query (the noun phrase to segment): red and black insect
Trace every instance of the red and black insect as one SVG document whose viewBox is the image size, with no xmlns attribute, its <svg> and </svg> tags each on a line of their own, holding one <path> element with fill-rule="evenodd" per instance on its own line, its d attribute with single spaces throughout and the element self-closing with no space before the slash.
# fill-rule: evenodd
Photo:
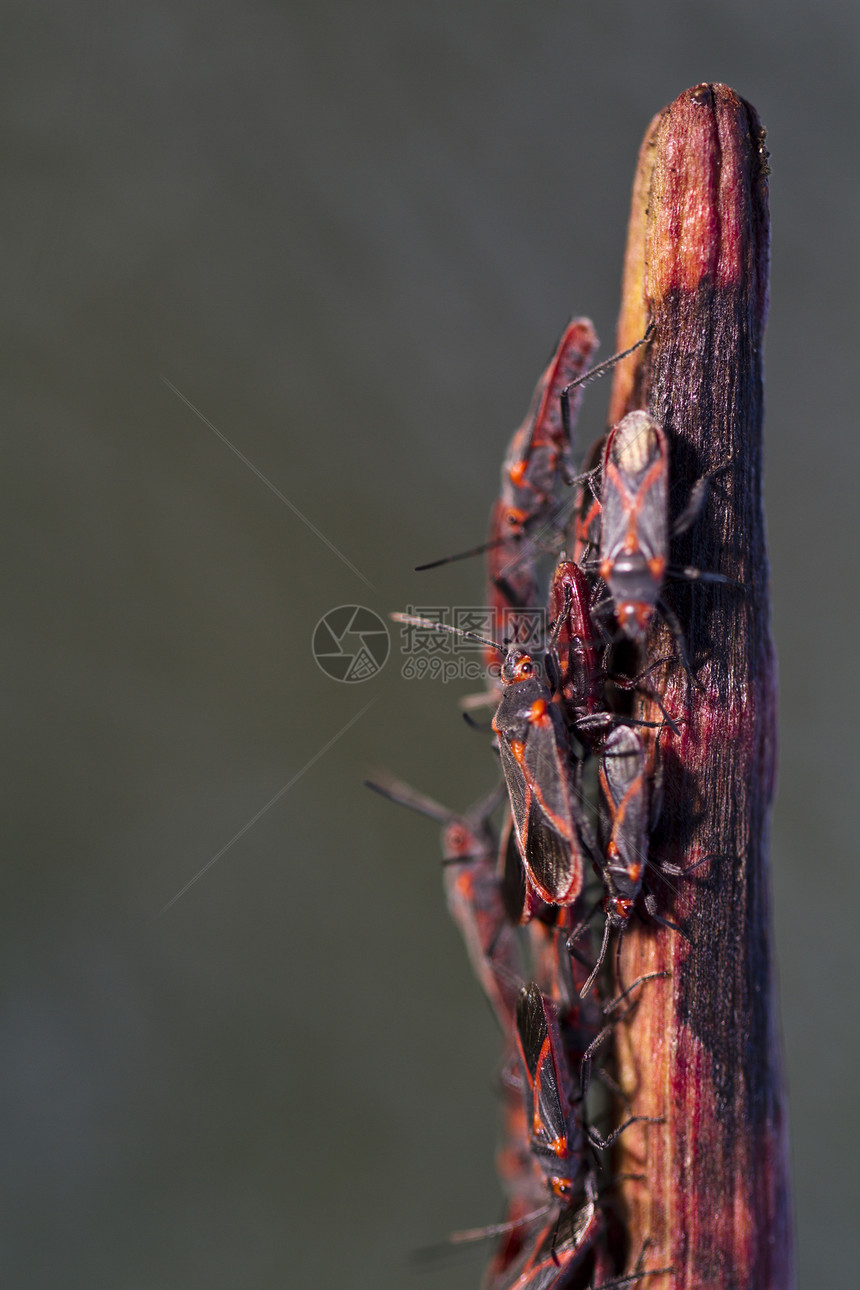
<svg viewBox="0 0 860 1290">
<path fill-rule="evenodd" d="M 594 1247 L 603 1229 L 603 1216 L 596 1202 L 597 1192 L 594 1174 L 586 1158 L 588 1147 L 583 1127 L 571 1110 L 567 1075 L 554 1007 L 534 982 L 521 989 L 516 1010 L 517 1045 L 523 1079 L 524 1129 L 532 1160 L 537 1163 L 550 1196 L 543 1206 L 522 1220 L 533 1224 L 516 1257 L 496 1269 L 488 1283 L 496 1290 L 541 1290 L 561 1283 Z"/>
<path fill-rule="evenodd" d="M 661 780 L 658 741 L 647 744 L 638 732 L 629 726 L 620 725 L 607 736 L 600 755 L 599 774 L 601 805 L 598 865 L 605 892 L 602 904 L 605 915 L 603 938 L 596 965 L 580 993 L 587 994 L 605 958 L 611 931 L 616 930 L 620 941 L 640 901 L 649 919 L 686 937 L 684 930 L 659 912 L 656 896 L 647 886 L 646 870 L 668 878 L 685 878 L 708 861 L 724 857 L 711 852 L 685 868 L 669 861 L 649 859 L 649 839 L 660 813 Z M 567 946 L 571 949 L 586 924 L 581 924 L 569 939 Z"/>
<path fill-rule="evenodd" d="M 555 652 L 559 670 L 558 689 L 569 723 L 585 745 L 592 742 L 588 732 L 605 724 L 606 712 L 604 690 L 605 670 L 604 661 L 605 645 L 592 618 L 592 586 L 583 570 L 576 563 L 563 558 L 556 568 L 550 588 L 549 613 L 558 626 Z"/>
<path fill-rule="evenodd" d="M 518 938 L 506 915 L 501 882 L 496 872 L 498 838 L 490 817 L 503 801 L 504 791 L 502 785 L 462 815 L 458 815 L 400 781 L 386 776 L 376 782 L 366 781 L 368 787 L 390 800 L 435 820 L 441 824 L 445 890 L 449 911 L 463 937 L 472 967 L 506 1035 L 511 1036 L 523 967 Z"/>
<path fill-rule="evenodd" d="M 668 446 L 662 429 L 646 412 L 638 411 L 627 415 L 609 434 L 604 451 L 601 490 L 600 534 L 598 570 L 614 600 L 616 618 L 623 633 L 633 640 L 644 633 L 655 610 L 668 563 L 669 532 L 668 511 Z"/>
<path fill-rule="evenodd" d="M 561 396 L 564 389 L 570 390 L 586 368 L 597 346 L 597 338 L 589 319 L 573 319 L 563 332 L 551 361 L 537 384 L 527 416 L 512 438 L 503 465 L 499 505 L 504 510 L 500 521 L 510 535 L 521 538 L 529 531 L 553 519 L 556 491 L 560 481 L 570 485 L 575 477 L 571 457 L 573 428 L 581 396 L 578 388 L 574 396 L 569 396 L 563 413 Z"/>
<path fill-rule="evenodd" d="M 487 584 L 488 604 L 493 610 L 493 633 L 520 640 L 515 610 L 533 608 L 539 601 L 537 562 L 546 535 L 541 529 L 553 530 L 558 483 L 571 483 L 574 477 L 572 462 L 572 428 L 579 400 L 562 421 L 560 391 L 585 370 L 598 342 L 590 321 L 576 318 L 569 323 L 548 366 L 537 384 L 527 416 L 512 438 L 503 464 L 500 495 L 491 513 L 487 553 Z"/>
<path fill-rule="evenodd" d="M 530 883 L 540 898 L 550 905 L 572 905 L 582 888 L 585 862 L 593 857 L 591 831 L 584 813 L 580 783 L 581 765 L 572 754 L 565 721 L 553 699 L 544 668 L 535 656 L 513 645 L 509 650 L 498 643 L 448 625 L 401 614 L 393 614 L 396 621 L 469 637 L 505 656 L 500 675 L 504 688 L 492 723 L 511 804 L 515 839 Z M 547 646 L 549 656 L 555 649 L 556 641 L 554 633 Z"/>
<path fill-rule="evenodd" d="M 598 1242 L 604 1227 L 604 1216 L 597 1202 L 596 1178 L 589 1157 L 589 1145 L 606 1150 L 631 1123 L 651 1119 L 635 1115 L 605 1138 L 586 1126 L 572 1103 L 570 1075 L 564 1057 L 555 1008 L 534 982 L 522 988 L 517 1005 L 517 1043 L 522 1069 L 527 1130 L 531 1151 L 544 1175 L 549 1194 L 545 1220 L 501 1276 L 492 1281 L 493 1290 L 544 1290 L 567 1283 L 567 1278 L 589 1253 L 603 1276 L 607 1270 Z M 623 1279 L 602 1284 L 606 1285 L 633 1284 Z"/>
<path fill-rule="evenodd" d="M 601 1150 L 607 1150 L 631 1124 L 638 1122 L 660 1122 L 651 1117 L 636 1116 L 630 1118 L 604 1138 L 592 1127 L 583 1125 L 572 1102 L 572 1080 L 563 1053 L 555 1006 L 533 982 L 521 988 L 517 1006 L 517 1042 L 526 1082 L 524 1089 L 531 1148 L 545 1175 L 551 1196 L 566 1203 L 582 1189 L 590 1167 L 586 1161 L 586 1142 Z"/>
<path fill-rule="evenodd" d="M 676 931 L 680 929 L 657 913 L 655 898 L 644 886 L 650 833 L 659 812 L 660 783 L 657 741 L 647 746 L 641 735 L 632 727 L 620 725 L 609 733 L 603 745 L 599 766 L 601 804 L 599 868 L 605 891 L 603 902 L 605 921 L 602 943 L 596 964 L 581 993 L 588 992 L 604 960 L 611 931 L 615 929 L 621 939 L 634 912 L 641 893 L 648 916 Z M 675 866 L 655 865 L 655 869 L 676 874 L 684 872 Z"/>
<path fill-rule="evenodd" d="M 581 1205 L 548 1215 L 540 1222 L 525 1226 L 525 1219 L 511 1230 L 488 1268 L 482 1283 L 482 1290 L 559 1290 L 563 1286 L 570 1286 L 572 1277 L 578 1273 L 576 1285 L 585 1287 L 586 1282 L 580 1278 L 587 1275 L 587 1285 L 603 1290 L 633 1283 L 627 1280 L 604 1280 L 609 1267 L 608 1256 L 599 1241 L 603 1224 L 593 1181 L 588 1180 Z M 516 1207 L 511 1208 L 512 1215 L 516 1215 Z"/>
<path fill-rule="evenodd" d="M 537 601 L 536 559 L 550 537 L 558 536 L 560 515 L 568 503 L 557 506 L 557 485 L 591 481 L 600 472 L 597 464 L 583 475 L 574 473 L 572 459 L 573 431 L 584 386 L 648 340 L 652 330 L 650 326 L 642 341 L 589 370 L 585 368 L 598 343 L 589 321 L 573 319 L 562 336 L 554 356 L 535 391 L 528 417 L 513 437 L 503 466 L 500 498 L 492 512 L 488 548 L 488 593 L 495 612 L 496 634 L 500 634 L 499 615 L 513 608 L 533 606 Z"/>
<path fill-rule="evenodd" d="M 541 666 L 532 655 L 515 648 L 507 652 L 500 674 L 505 687 L 492 724 L 497 736 L 501 762 L 510 798 L 516 840 L 531 884 L 542 900 L 551 905 L 571 905 L 582 889 L 585 862 L 593 856 L 589 825 L 585 817 L 581 789 L 581 765 L 572 754 L 565 722 L 553 700 L 553 695 Z"/>
<path fill-rule="evenodd" d="M 705 572 L 690 566 L 678 568 L 669 565 L 670 539 L 683 533 L 693 523 L 702 506 L 710 477 L 724 468 L 725 463 L 698 479 L 683 511 L 671 526 L 669 520 L 669 453 L 667 439 L 660 425 L 645 411 L 633 411 L 610 431 L 605 444 L 600 490 L 600 524 L 598 570 L 614 602 L 616 619 L 623 635 L 632 640 L 641 639 L 658 608 L 675 636 L 687 674 L 692 676 L 679 623 L 660 593 L 666 577 L 735 585 L 734 580 L 715 572 Z"/>
<path fill-rule="evenodd" d="M 586 751 L 593 751 L 604 731 L 618 720 L 642 727 L 659 728 L 666 724 L 679 734 L 677 725 L 665 710 L 659 696 L 643 685 L 649 669 L 633 677 L 607 671 L 606 663 L 609 642 L 596 623 L 593 611 L 593 589 L 584 571 L 577 563 L 562 558 L 555 571 L 550 590 L 549 609 L 559 626 L 554 657 L 559 673 L 556 685 L 569 726 Z M 618 689 L 627 691 L 644 690 L 663 711 L 663 722 L 650 722 L 611 712 L 607 704 L 606 686 L 609 681 Z"/>
<path fill-rule="evenodd" d="M 538 603 L 537 561 L 548 533 L 553 532 L 558 486 L 572 483 L 575 477 L 572 462 L 572 427 L 580 399 L 577 394 L 562 417 L 561 392 L 584 372 L 597 346 L 597 338 L 589 319 L 574 319 L 566 326 L 552 357 L 535 388 L 527 416 L 512 437 L 503 463 L 500 495 L 492 510 L 487 543 L 460 554 L 417 567 L 422 571 L 450 561 L 487 551 L 488 606 L 493 610 L 492 633 L 519 640 L 516 611 L 530 609 Z"/>
</svg>

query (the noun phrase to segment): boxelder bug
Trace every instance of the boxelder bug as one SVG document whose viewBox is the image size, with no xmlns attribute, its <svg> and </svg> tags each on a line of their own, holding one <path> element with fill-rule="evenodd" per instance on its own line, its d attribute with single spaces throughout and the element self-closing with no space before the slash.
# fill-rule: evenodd
<svg viewBox="0 0 860 1290">
<path fill-rule="evenodd" d="M 593 856 L 593 848 L 588 821 L 584 818 L 580 784 L 580 763 L 572 756 L 565 721 L 559 711 L 541 665 L 533 655 L 512 645 L 510 649 L 480 636 L 450 626 L 402 614 L 391 615 L 396 621 L 469 637 L 505 656 L 500 675 L 504 688 L 491 726 L 496 734 L 514 822 L 514 833 L 531 885 L 547 904 L 572 905 L 582 888 L 585 861 Z M 555 648 L 555 633 L 547 646 L 550 655 Z"/>
<path fill-rule="evenodd" d="M 511 1255 L 511 1241 L 501 1248 L 484 1283 L 486 1290 L 544 1290 L 569 1284 L 569 1277 L 590 1253 L 599 1276 L 608 1269 L 598 1242 L 604 1227 L 604 1215 L 598 1206 L 595 1174 L 587 1159 L 588 1142 L 601 1149 L 608 1148 L 631 1123 L 651 1118 L 634 1116 L 605 1139 L 584 1128 L 570 1102 L 570 1077 L 564 1061 L 554 1007 L 534 982 L 522 988 L 517 1007 L 517 1043 L 525 1081 L 523 1086 L 528 1137 L 533 1155 L 542 1170 L 550 1195 L 548 1206 L 514 1220 L 522 1225 L 546 1215 L 545 1221 L 526 1239 L 515 1244 Z M 633 1284 L 648 1273 L 637 1272 L 633 1277 L 601 1282 L 603 1288 Z"/>
<path fill-rule="evenodd" d="M 631 640 L 641 639 L 658 607 L 677 640 L 685 670 L 693 679 L 679 623 L 660 593 L 665 577 L 738 585 L 734 580 L 716 572 L 705 572 L 692 567 L 677 568 L 669 566 L 669 538 L 682 533 L 693 523 L 703 503 L 708 479 L 725 466 L 715 468 L 696 482 L 684 511 L 669 528 L 669 455 L 666 437 L 660 425 L 645 411 L 630 412 L 611 431 L 606 440 L 600 489 L 600 530 L 597 569 L 615 603 L 615 615 L 622 633 Z"/>
<path fill-rule="evenodd" d="M 668 519 L 668 454 L 665 436 L 661 428 L 646 412 L 629 413 L 609 434 L 604 451 L 601 496 L 599 572 L 615 601 L 615 611 L 619 626 L 627 637 L 635 638 L 644 633 L 656 606 L 668 561 L 669 528 Z"/>
<path fill-rule="evenodd" d="M 500 880 L 496 873 L 497 839 L 490 817 L 501 803 L 505 791 L 500 786 L 463 815 L 458 815 L 394 778 L 380 776 L 377 782 L 366 781 L 367 786 L 392 801 L 438 821 L 443 826 L 442 839 L 445 890 L 449 911 L 463 937 L 472 967 L 495 1012 L 504 1034 L 510 1036 L 513 1030 L 515 1006 L 522 974 L 522 962 L 518 938 L 506 915 Z"/>
<path fill-rule="evenodd" d="M 602 650 L 591 614 L 592 587 L 585 574 L 576 563 L 562 558 L 555 571 L 550 588 L 549 613 L 558 625 L 556 651 L 559 669 L 559 689 L 570 724 L 586 745 L 590 742 L 587 732 L 588 728 L 602 723 L 605 717 L 603 688 L 604 672 Z"/>
<path fill-rule="evenodd" d="M 644 887 L 650 833 L 659 812 L 659 770 L 657 765 L 658 745 L 656 741 L 648 748 L 637 730 L 622 725 L 617 727 L 607 736 L 600 755 L 599 774 L 601 801 L 599 867 L 605 891 L 603 902 L 605 921 L 602 943 L 595 967 L 581 992 L 587 994 L 604 961 L 611 931 L 616 929 L 621 940 Z M 658 913 L 653 895 L 644 888 L 644 905 L 649 916 L 659 923 L 682 933 L 681 929 Z M 655 870 L 680 876 L 687 872 L 673 865 L 652 865 Z M 580 927 L 570 940 L 575 941 Z"/>
<path fill-rule="evenodd" d="M 534 982 L 521 988 L 517 1009 L 517 1042 L 526 1082 L 524 1089 L 531 1148 L 545 1175 L 551 1195 L 566 1203 L 575 1192 L 578 1178 L 587 1172 L 585 1162 L 585 1140 L 600 1150 L 608 1149 L 629 1126 L 637 1122 L 661 1123 L 659 1118 L 639 1116 L 630 1118 L 603 1139 L 592 1126 L 587 1128 L 579 1120 L 571 1102 L 571 1077 L 564 1059 L 555 1007 Z"/>
<path fill-rule="evenodd" d="M 561 337 L 553 357 L 535 389 L 528 415 L 511 440 L 503 465 L 500 503 L 504 510 L 502 522 L 511 536 L 522 537 L 526 532 L 552 519 L 556 488 L 560 482 L 571 484 L 575 477 L 571 459 L 573 425 L 581 396 L 577 393 L 575 400 L 568 397 L 564 416 L 561 396 L 563 390 L 572 388 L 576 379 L 584 372 L 597 345 L 597 339 L 591 324 L 587 319 L 573 319 Z"/>
<path fill-rule="evenodd" d="M 488 603 L 493 612 L 493 633 L 518 639 L 516 610 L 533 608 L 539 599 L 536 567 L 541 537 L 534 541 L 525 540 L 552 520 L 556 491 L 560 482 L 571 483 L 574 477 L 571 459 L 571 427 L 578 400 L 562 419 L 560 392 L 584 371 L 598 343 L 592 326 L 588 319 L 573 319 L 564 330 L 549 364 L 536 385 L 527 416 L 512 437 L 503 463 L 500 495 L 491 512 L 488 543 L 460 554 L 417 567 L 424 570 L 486 550 Z"/>
<path fill-rule="evenodd" d="M 517 1206 L 510 1206 L 513 1228 L 488 1268 L 482 1284 L 482 1290 L 554 1290 L 571 1285 L 571 1274 L 584 1271 L 582 1265 L 589 1254 L 599 1261 L 593 1264 L 591 1271 L 599 1267 L 598 1277 L 607 1268 L 606 1255 L 596 1242 L 602 1231 L 603 1221 L 596 1199 L 596 1186 L 592 1180 L 588 1180 L 580 1208 L 570 1207 L 535 1225 L 533 1216 L 525 1215 L 517 1222 Z M 602 1280 L 595 1290 L 604 1290 L 633 1283 L 626 1280 Z M 593 1275 L 588 1276 L 588 1285 L 594 1286 Z M 532 1230 L 527 1229 L 528 1217 L 532 1218 Z M 577 1278 L 576 1285 L 586 1284 Z"/>
<path fill-rule="evenodd" d="M 550 590 L 549 609 L 559 625 L 555 655 L 559 669 L 558 688 L 570 727 L 586 750 L 592 750 L 602 731 L 617 721 L 653 728 L 668 724 L 677 732 L 677 726 L 664 709 L 664 723 L 645 722 L 629 716 L 623 717 L 608 710 L 605 693 L 606 681 L 625 691 L 639 689 L 647 671 L 631 678 L 606 671 L 605 660 L 608 642 L 601 641 L 592 614 L 592 586 L 579 565 L 562 557 L 555 571 Z M 646 691 L 663 708 L 660 697 Z"/>
<path fill-rule="evenodd" d="M 575 475 L 571 457 L 574 426 L 584 385 L 603 373 L 650 338 L 650 327 L 642 341 L 588 371 L 584 370 L 598 342 L 588 320 L 573 320 L 563 334 L 555 355 L 535 390 L 529 416 L 513 437 L 503 466 L 500 498 L 492 512 L 488 548 L 488 585 L 490 601 L 495 611 L 496 630 L 499 634 L 499 613 L 535 605 L 537 598 L 536 557 L 566 504 L 556 506 L 556 492 L 559 482 L 569 485 L 595 476 L 597 467 L 583 475 Z"/>
<path fill-rule="evenodd" d="M 582 889 L 585 862 L 593 852 L 580 789 L 580 765 L 571 754 L 566 725 L 555 703 L 546 679 L 534 656 L 513 648 L 507 654 L 500 674 L 505 687 L 492 724 L 497 736 L 502 767 L 509 793 L 516 839 L 533 888 L 547 904 L 571 905 Z"/>
</svg>

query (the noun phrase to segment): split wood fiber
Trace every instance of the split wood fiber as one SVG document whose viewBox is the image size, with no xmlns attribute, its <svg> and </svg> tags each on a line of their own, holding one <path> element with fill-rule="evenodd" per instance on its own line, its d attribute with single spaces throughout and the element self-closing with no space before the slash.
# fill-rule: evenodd
<svg viewBox="0 0 860 1290">
<path fill-rule="evenodd" d="M 674 634 L 659 615 L 650 629 L 645 666 L 672 655 L 649 674 L 649 683 L 679 727 L 659 734 L 663 808 L 651 842 L 650 859 L 686 867 L 711 856 L 686 878 L 651 879 L 661 912 L 684 928 L 690 940 L 667 928 L 635 919 L 622 945 L 621 978 L 664 970 L 671 976 L 643 986 L 641 1004 L 617 1032 L 620 1079 L 638 1114 L 663 1117 L 663 1124 L 636 1125 L 621 1136 L 616 1158 L 633 1259 L 647 1238 L 647 1264 L 674 1268 L 646 1284 L 673 1290 L 788 1290 L 794 1283 L 785 1106 L 772 956 L 768 839 L 775 770 L 775 663 L 769 625 L 768 566 L 762 503 L 763 337 L 767 311 L 769 237 L 765 135 L 754 109 L 725 86 L 714 84 L 689 89 L 654 119 L 643 142 L 634 188 L 617 348 L 630 346 L 654 323 L 652 343 L 619 364 L 614 380 L 610 422 L 642 407 L 663 425 L 671 445 L 671 514 L 682 512 L 697 481 L 712 470 L 705 502 L 692 526 L 672 543 L 673 564 L 722 573 L 740 585 L 669 580 L 666 598 L 679 623 L 699 689 L 690 683 Z M 658 704 L 641 693 L 636 716 L 659 722 Z"/>
</svg>

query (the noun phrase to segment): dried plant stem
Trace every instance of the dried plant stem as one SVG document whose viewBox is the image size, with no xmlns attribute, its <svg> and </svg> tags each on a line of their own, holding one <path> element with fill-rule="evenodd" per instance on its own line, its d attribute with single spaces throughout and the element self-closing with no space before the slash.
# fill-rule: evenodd
<svg viewBox="0 0 860 1290">
<path fill-rule="evenodd" d="M 734 578 L 739 585 L 677 579 L 666 594 L 702 691 L 692 687 L 666 619 L 654 621 L 645 662 L 676 655 L 649 678 L 681 730 L 661 733 L 662 813 L 651 842 L 651 860 L 685 867 L 712 856 L 684 878 L 650 878 L 661 911 L 684 927 L 691 941 L 660 925 L 633 924 L 623 942 L 621 965 L 624 980 L 665 969 L 672 975 L 645 987 L 640 1008 L 618 1031 L 620 1079 L 638 1114 L 665 1117 L 662 1125 L 637 1125 L 621 1136 L 617 1158 L 633 1256 L 650 1239 L 649 1262 L 675 1270 L 648 1283 L 680 1290 L 788 1290 L 794 1281 L 784 1098 L 771 950 L 768 833 L 775 764 L 775 665 L 769 629 L 768 570 L 761 496 L 762 345 L 767 306 L 768 233 L 766 152 L 756 111 L 723 85 L 702 85 L 683 94 L 652 122 L 642 147 L 633 200 L 617 348 L 630 346 L 653 320 L 654 342 L 618 365 L 610 420 L 644 407 L 664 426 L 671 442 L 672 511 L 681 514 L 697 481 L 712 470 L 705 504 L 686 534 L 673 543 L 674 562 Z M 660 709 L 643 695 L 637 716 L 659 722 Z"/>
</svg>

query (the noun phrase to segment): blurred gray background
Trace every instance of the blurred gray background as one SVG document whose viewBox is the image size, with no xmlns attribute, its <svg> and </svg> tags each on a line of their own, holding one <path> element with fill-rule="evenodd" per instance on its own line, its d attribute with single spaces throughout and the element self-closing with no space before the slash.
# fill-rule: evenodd
<svg viewBox="0 0 860 1290">
<path fill-rule="evenodd" d="M 495 780 L 486 744 L 458 719 L 455 697 L 472 686 L 400 680 L 398 657 L 366 685 L 339 685 L 320 673 L 309 654 L 313 625 L 332 606 L 360 602 L 384 614 L 409 602 L 480 600 L 478 561 L 419 577 L 411 566 L 481 539 L 503 450 L 561 327 L 572 312 L 589 313 L 611 353 L 630 186 L 638 144 L 653 112 L 702 79 L 727 81 L 759 108 L 772 148 L 773 282 L 768 346 L 767 501 L 782 701 L 781 775 L 773 844 L 776 925 L 793 1135 L 801 1285 L 854 1285 L 858 1275 L 857 839 L 857 534 L 857 157 L 859 8 L 847 3 L 543 3 L 150 0 L 145 4 L 5 4 L 2 92 L 5 642 L 8 748 L 0 1079 L 3 1285 L 118 1290 L 309 1286 L 395 1290 L 476 1287 L 485 1249 L 414 1273 L 409 1254 L 459 1227 L 495 1221 L 495 1031 L 443 906 L 435 828 L 367 793 L 361 779 L 380 765 L 461 809 Z M 588 394 L 579 442 L 600 432 L 607 389 Z M 360 579 L 264 481 L 295 506 L 373 585 Z M 261 474 L 262 479 L 161 380 L 166 377 Z"/>
</svg>

